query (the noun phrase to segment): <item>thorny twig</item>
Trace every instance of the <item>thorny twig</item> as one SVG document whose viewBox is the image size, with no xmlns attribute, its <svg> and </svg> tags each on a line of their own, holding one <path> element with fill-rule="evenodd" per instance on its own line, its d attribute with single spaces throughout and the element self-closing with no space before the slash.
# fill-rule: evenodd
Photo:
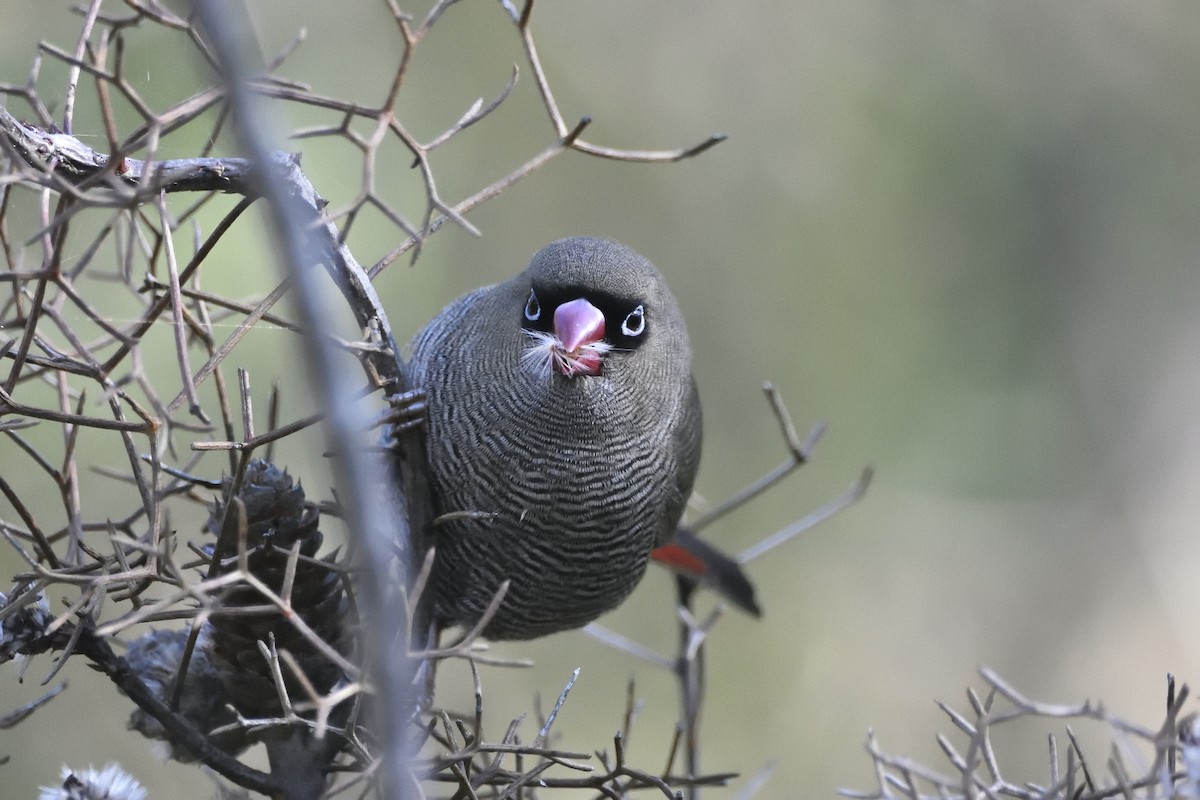
<svg viewBox="0 0 1200 800">
<path fill-rule="evenodd" d="M 681 744 L 686 774 L 692 777 L 700 773 L 700 716 L 704 692 L 705 642 L 724 610 L 720 605 L 702 622 L 693 615 L 691 605 L 695 587 L 685 576 L 678 579 L 678 649 L 674 658 L 669 658 L 595 623 L 586 626 L 587 633 L 607 644 L 656 666 L 672 670 L 679 681 L 682 715 L 677 746 Z M 763 386 L 789 453 L 789 459 L 690 524 L 691 530 L 700 530 L 749 502 L 777 484 L 809 461 L 813 449 L 825 430 L 822 422 L 814 426 L 804 442 L 799 439 L 787 408 L 772 383 Z M 851 487 L 820 508 L 761 540 L 737 556 L 736 561 L 744 564 L 779 546 L 856 502 L 864 494 L 873 472 L 868 467 Z M 687 789 L 690 799 L 698 798 L 697 783 Z M 673 763 L 678 748 L 673 748 L 669 771 Z"/>
<path fill-rule="evenodd" d="M 1179 722 L 1179 714 L 1188 693 L 1186 685 L 1176 695 L 1172 680 L 1165 718 L 1158 731 L 1136 725 L 1088 700 L 1075 705 L 1046 704 L 1025 697 L 986 666 L 979 673 L 990 689 L 985 699 L 970 689 L 967 695 L 970 713 L 961 713 L 944 703 L 939 704 L 959 733 L 968 737 L 965 751 L 955 746 L 948 736 L 938 736 L 938 742 L 952 769 L 946 773 L 882 751 L 873 732 L 868 736 L 867 749 L 876 769 L 877 788 L 871 792 L 841 790 L 842 796 L 870 800 L 901 796 L 915 800 L 942 798 L 1011 797 L 1020 800 L 1100 800 L 1111 797 L 1144 798 L 1193 797 L 1200 775 L 1194 768 L 1178 771 L 1173 766 L 1177 747 L 1187 755 L 1189 744 L 1183 732 L 1190 722 Z M 1049 761 L 1045 779 L 1015 778 L 1009 761 L 994 741 L 997 730 L 1018 722 L 1027 724 L 1031 720 L 1097 724 L 1113 738 L 1114 751 L 1103 772 L 1085 751 L 1071 723 L 1062 728 L 1069 743 L 1064 766 L 1056 733 L 1048 733 Z M 1122 752 L 1130 754 L 1134 774 L 1118 755 Z"/>
<path fill-rule="evenodd" d="M 0 521 L 0 533 L 27 566 L 0 617 L 15 620 L 51 587 L 79 593 L 40 633 L 39 646 L 87 657 L 204 762 L 244 787 L 277 790 L 280 775 L 240 771 L 236 757 L 204 744 L 207 737 L 240 730 L 301 729 L 319 738 L 329 731 L 347 744 L 337 768 L 358 773 L 337 789 L 379 777 L 379 744 L 358 721 L 364 691 L 380 692 L 380 666 L 369 684 L 356 665 L 321 638 L 293 608 L 290 581 L 276 592 L 248 569 L 243 523 L 229 515 L 220 529 L 241 532 L 236 552 L 205 551 L 186 540 L 179 518 L 208 498 L 187 473 L 226 469 L 235 494 L 251 456 L 360 400 L 362 388 L 279 423 L 279 403 L 272 401 L 271 424 L 256 428 L 248 375 L 239 375 L 240 404 L 232 400 L 225 377 L 231 359 L 269 323 L 275 336 L 303 335 L 320 355 L 316 386 L 339 388 L 330 360 L 349 351 L 367 375 L 366 386 L 397 397 L 392 423 L 418 408 L 389 322 L 370 280 L 406 252 L 416 258 L 427 239 L 449 222 L 478 234 L 466 215 L 567 151 L 624 161 L 670 162 L 695 156 L 724 139 L 720 134 L 677 150 L 617 150 L 583 139 L 590 117 L 568 122 L 552 89 L 533 36 L 533 2 L 506 6 L 525 57 L 486 103 L 481 98 L 437 135 L 420 142 L 396 114 L 415 51 L 454 2 L 441 0 L 417 23 L 388 1 L 399 37 L 398 60 L 385 94 L 374 107 L 320 95 L 275 73 L 303 38 L 292 39 L 263 69 L 231 75 L 166 108 L 155 109 L 130 78 L 124 43 L 140 27 L 157 26 L 180 33 L 204 65 L 235 65 L 243 53 L 211 17 L 207 32 L 152 0 L 127 0 L 120 16 L 91 0 L 72 50 L 45 43 L 25 86 L 0 85 L 0 92 L 28 103 L 37 122 L 26 124 L 0 105 L 0 283 L 11 290 L 0 309 L 0 431 L 35 468 L 24 485 L 0 479 L 17 521 Z M 681 613 L 681 656 L 657 662 L 676 667 L 687 690 L 688 767 L 684 776 L 640 772 L 626 762 L 624 734 L 614 741 L 615 762 L 600 769 L 579 764 L 588 757 L 545 748 L 549 727 L 531 744 L 520 744 L 515 723 L 498 744 L 483 741 L 480 698 L 473 722 L 451 754 L 412 763 L 417 772 L 459 783 L 468 794 L 482 786 L 503 786 L 507 797 L 526 785 L 589 789 L 613 797 L 644 787 L 672 796 L 675 788 L 722 784 L 729 775 L 698 776 L 696 739 L 704 638 L 715 617 L 700 623 Z M 201 631 L 221 615 L 276 615 L 342 671 L 348 683 L 321 695 L 287 651 L 265 650 L 282 712 L 270 718 L 244 716 L 211 731 L 198 731 L 179 707 Z M 511 96 L 522 70 L 532 76 L 551 129 L 548 141 L 523 163 L 464 198 L 447 199 L 436 182 L 429 154 L 487 118 Z M 334 138 L 350 143 L 360 156 L 360 184 L 352 200 L 330 211 L 292 155 L 265 152 L 259 115 L 267 103 L 301 105 L 332 115 L 332 123 L 299 132 L 295 139 Z M 233 296 L 209 268 L 249 206 L 265 198 L 272 205 L 295 270 L 259 297 Z M 190 623 L 182 660 L 168 682 L 170 703 L 147 689 L 106 649 L 109 637 L 170 619 Z M 399 640 L 427 627 L 419 602 L 428 547 L 402 534 L 390 552 L 366 559 L 376 569 L 398 556 L 407 577 L 399 624 L 367 639 L 375 653 L 394 652 Z M 306 312 L 293 324 L 273 310 L 284 296 L 302 294 L 314 264 L 324 268 L 350 309 L 362 340 L 339 336 Z M 126 514 L 98 513 L 82 501 L 78 484 L 88 465 L 77 443 L 82 432 L 116 444 L 107 451 L 125 465 L 94 464 L 98 476 L 121 475 L 120 491 L 133 486 Z M 389 516 L 389 530 L 427 531 L 432 523 L 418 439 L 396 423 L 404 508 Z M 404 235 L 393 250 L 365 269 L 350 250 L 354 222 L 374 208 Z M 380 155 L 397 146 L 407 152 L 423 185 L 423 204 L 414 212 L 402 210 L 379 175 Z M 790 461 L 702 521 L 700 528 L 772 485 L 806 460 L 817 434 L 800 443 L 772 389 L 768 391 L 788 442 Z M 413 659 L 465 658 L 472 665 L 511 662 L 485 656 L 477 636 L 481 626 L 443 648 L 414 636 Z M 68 75 L 60 130 L 38 90 L 42 58 L 66 64 Z M 160 151 L 204 125 L 209 142 L 196 158 L 161 159 Z M 75 99 L 89 80 L 95 85 L 99 122 L 82 121 Z M 358 530 L 370 521 L 362 499 L 344 491 L 338 504 Z M 62 425 L 62 452 L 55 453 L 27 429 L 33 423 Z M 364 425 L 343 426 L 330 447 L 342 464 Z M 236 128 L 251 158 L 210 157 Z M 225 608 L 227 593 L 246 586 L 260 598 L 253 606 Z M 32 502 L 36 481 L 52 485 L 59 509 Z M 237 197 L 223 217 L 200 214 L 229 193 Z M 344 574 L 350 603 L 359 603 L 359 573 Z M 30 189 L 36 201 L 33 225 L 18 215 Z M 203 198 L 180 211 L 168 201 L 199 191 Z M 217 469 L 199 459 L 212 450 L 229 450 Z M 545 774 L 551 768 L 591 771 L 583 778 Z M 370 489 L 362 469 L 342 487 Z M 179 366 L 173 374 L 152 366 L 165 355 Z M 378 590 L 364 617 L 381 620 Z M 852 502 L 865 484 L 829 506 L 831 511 Z M 179 464 L 182 442 L 198 452 L 193 460 Z M 121 110 L 132 110 L 136 124 L 123 132 Z M 303 699 L 289 693 L 284 676 L 298 680 Z M 287 569 L 313 560 L 292 551 Z M 193 241 L 189 251 L 176 238 L 190 227 Z M 440 739 L 449 744 L 456 728 L 448 723 Z M 215 333 L 218 323 L 232 328 L 221 340 Z"/>
</svg>

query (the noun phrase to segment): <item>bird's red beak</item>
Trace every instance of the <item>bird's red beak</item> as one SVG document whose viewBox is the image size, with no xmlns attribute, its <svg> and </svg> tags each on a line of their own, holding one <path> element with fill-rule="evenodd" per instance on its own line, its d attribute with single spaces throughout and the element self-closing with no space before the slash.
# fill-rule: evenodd
<svg viewBox="0 0 1200 800">
<path fill-rule="evenodd" d="M 602 353 L 598 348 L 586 347 L 603 341 L 605 334 L 605 321 L 603 313 L 583 297 L 557 306 L 554 315 L 554 332 L 561 357 L 554 360 L 562 374 L 569 377 L 577 374 L 592 375 L 600 374 Z"/>
</svg>

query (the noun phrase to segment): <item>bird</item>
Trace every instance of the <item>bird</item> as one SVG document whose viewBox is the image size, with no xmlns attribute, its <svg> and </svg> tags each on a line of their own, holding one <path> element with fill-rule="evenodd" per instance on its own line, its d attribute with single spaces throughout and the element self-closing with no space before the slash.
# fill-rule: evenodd
<svg viewBox="0 0 1200 800">
<path fill-rule="evenodd" d="M 734 603 L 757 614 L 752 587 L 734 562 L 679 527 L 701 461 L 702 415 L 684 318 L 661 273 L 650 261 L 625 245 L 607 239 L 579 236 L 555 241 L 536 252 L 524 270 L 509 280 L 469 292 L 445 307 L 411 342 L 409 363 L 413 381 L 425 394 L 424 440 L 434 509 L 433 617 L 440 626 L 476 626 L 507 580 L 507 591 L 481 632 L 489 640 L 527 640 L 583 626 L 621 603 L 640 582 L 653 552 L 690 582 L 708 582 L 700 571 L 731 572 Z"/>
</svg>

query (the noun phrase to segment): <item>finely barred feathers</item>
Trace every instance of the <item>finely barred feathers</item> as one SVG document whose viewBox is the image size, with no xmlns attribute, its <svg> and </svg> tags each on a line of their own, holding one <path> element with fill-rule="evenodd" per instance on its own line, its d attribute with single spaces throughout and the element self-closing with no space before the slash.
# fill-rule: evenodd
<svg viewBox="0 0 1200 800">
<path fill-rule="evenodd" d="M 511 587 L 483 635 L 492 639 L 527 639 L 578 627 L 615 607 L 631 593 L 645 572 L 650 550 L 674 532 L 694 480 L 700 450 L 700 410 L 691 376 L 690 348 L 678 306 L 655 268 L 634 252 L 616 243 L 581 238 L 555 243 L 536 254 L 527 270 L 509 281 L 469 293 L 445 308 L 415 340 L 411 364 L 427 395 L 429 411 L 424 434 L 437 513 L 476 512 L 476 516 L 454 518 L 435 526 L 434 613 L 441 624 L 470 626 L 478 620 L 505 579 Z M 562 379 L 553 372 L 566 358 L 552 333 L 532 333 L 520 327 L 531 286 L 555 303 L 596 296 L 607 307 L 644 306 L 655 318 L 654 334 L 629 351 L 601 342 L 601 372 Z M 606 326 L 618 331 L 621 317 Z"/>
<path fill-rule="evenodd" d="M 579 348 L 577 355 L 563 352 L 560 342 L 554 334 L 535 330 L 524 329 L 523 333 L 533 340 L 522 353 L 521 360 L 523 367 L 541 380 L 550 380 L 555 369 L 564 374 L 569 375 L 576 371 L 575 364 L 583 355 L 592 355 L 602 357 L 615 349 L 612 345 L 604 341 L 586 343 Z"/>
</svg>

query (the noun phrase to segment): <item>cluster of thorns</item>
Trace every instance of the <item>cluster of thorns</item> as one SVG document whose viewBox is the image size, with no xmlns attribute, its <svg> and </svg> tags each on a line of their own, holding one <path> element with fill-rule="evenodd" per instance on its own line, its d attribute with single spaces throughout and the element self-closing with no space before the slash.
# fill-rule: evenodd
<svg viewBox="0 0 1200 800">
<path fill-rule="evenodd" d="M 266 793 L 315 797 L 383 783 L 403 794 L 422 781 L 451 782 L 464 797 L 490 785 L 506 797 L 531 786 L 589 789 L 614 798 L 642 788 L 675 794 L 729 781 L 730 774 L 699 775 L 697 725 L 703 685 L 703 643 L 719 612 L 700 621 L 682 603 L 680 654 L 661 656 L 599 627 L 592 634 L 678 674 L 685 708 L 666 768 L 653 774 L 630 766 L 624 749 L 637 711 L 632 684 L 623 729 L 608 755 L 567 752 L 551 747 L 551 727 L 574 679 L 527 743 L 513 722 L 498 743 L 484 741 L 479 664 L 494 663 L 477 637 L 487 619 L 449 644 L 416 640 L 430 551 L 415 534 L 433 522 L 410 416 L 421 409 L 371 280 L 448 223 L 479 234 L 464 215 L 569 151 L 622 161 L 659 162 L 690 158 L 723 140 L 721 135 L 676 151 L 622 151 L 586 141 L 587 116 L 570 126 L 560 112 L 533 42 L 531 0 L 518 9 L 502 1 L 550 123 L 551 142 L 504 176 L 455 203 L 441 197 L 429 154 L 500 107 L 518 84 L 516 65 L 492 101 L 478 100 L 438 136 L 419 141 L 394 113 L 416 48 L 454 2 L 440 0 L 419 20 L 386 2 L 401 44 L 392 80 L 377 107 L 320 95 L 276 73 L 304 36 L 252 69 L 238 23 L 214 3 L 198 3 L 186 18 L 153 0 L 127 0 L 116 14 L 94 0 L 77 10 L 83 20 L 74 49 L 42 42 L 26 84 L 0 84 L 0 248 L 9 295 L 0 304 L 0 435 L 20 452 L 5 458 L 0 490 L 18 519 L 0 521 L 0 533 L 23 564 L 0 602 L 0 662 L 56 653 L 46 685 L 76 656 L 107 676 L 136 705 L 131 727 L 166 744 L 175 759 L 201 762 L 236 785 Z M 270 391 L 265 433 L 256 429 L 249 372 L 241 368 L 230 386 L 228 360 L 257 327 L 296 333 L 314 365 L 318 410 L 287 422 L 281 391 Z M 360 189 L 344 207 L 328 207 L 291 155 L 280 153 L 264 135 L 267 102 L 293 103 L 326 113 L 334 123 L 296 132 L 294 140 L 339 137 L 361 153 Z M 255 203 L 263 205 L 278 234 L 288 277 L 256 301 L 205 290 L 200 278 L 225 236 Z M 151 34 L 178 38 L 214 76 L 214 83 L 163 110 L 151 107 L 128 76 L 126 49 Z M 335 502 L 315 503 L 273 462 L 275 444 L 323 421 L 342 493 Z M 475 677 L 476 703 L 470 719 L 433 709 L 419 679 L 443 658 L 466 658 Z M 771 487 L 805 462 L 822 428 L 800 440 L 774 388 L 766 388 L 789 450 L 784 464 L 691 525 L 696 531 Z M 376 157 L 395 142 L 408 152 L 424 186 L 424 207 L 410 218 L 377 186 Z M 401 231 L 401 243 L 364 268 L 346 243 L 364 211 L 380 213 Z M 336 285 L 363 335 L 358 341 L 334 335 L 321 316 L 319 269 Z M 866 487 L 866 475 L 841 497 L 740 555 L 747 562 L 854 501 Z M 85 503 L 84 478 L 129 488 L 133 509 L 115 518 Z M 189 159 L 159 159 L 164 142 L 206 124 L 208 145 Z M 42 62 L 64 64 L 68 78 L 57 113 L 43 99 Z M 345 516 L 357 533 L 345 549 L 323 552 L 322 519 Z M 205 534 L 197 541 L 176 530 L 172 519 L 197 502 L 208 508 Z M 76 99 L 89 83 L 94 89 L 97 122 L 76 130 Z M 267 747 L 271 771 L 251 769 L 238 756 L 259 742 Z M 201 222 L 223 194 L 241 198 L 205 233 Z M 0 721 L 15 725 L 61 692 L 61 685 Z M 383 497 L 377 490 L 395 462 L 401 465 L 397 496 Z M 358 385 L 337 379 L 347 353 L 366 376 Z M 211 155 L 231 131 L 247 159 Z M 49 481 L 60 503 L 48 509 L 34 486 Z M 386 413 L 364 411 L 365 399 L 383 394 L 390 400 Z M 382 427 L 393 432 L 386 448 L 362 443 Z M 226 478 L 204 481 L 215 450 Z M 177 238 L 191 227 L 192 256 L 177 253 Z M 274 307 L 290 293 L 297 317 L 289 320 Z M 168 206 L 168 194 L 200 198 L 181 210 Z M 382 610 L 397 602 L 407 610 L 394 625 Z M 31 122 L 11 113 L 12 101 L 23 102 Z M 95 462 L 122 453 L 124 468 Z M 93 440 L 108 443 L 98 459 L 88 447 Z M 58 514 L 67 521 L 56 529 L 42 520 Z M 181 437 L 190 441 L 190 458 L 176 450 Z M 43 433 L 61 431 L 61 450 Z M 173 355 L 174 370 L 154 365 Z"/>
</svg>

